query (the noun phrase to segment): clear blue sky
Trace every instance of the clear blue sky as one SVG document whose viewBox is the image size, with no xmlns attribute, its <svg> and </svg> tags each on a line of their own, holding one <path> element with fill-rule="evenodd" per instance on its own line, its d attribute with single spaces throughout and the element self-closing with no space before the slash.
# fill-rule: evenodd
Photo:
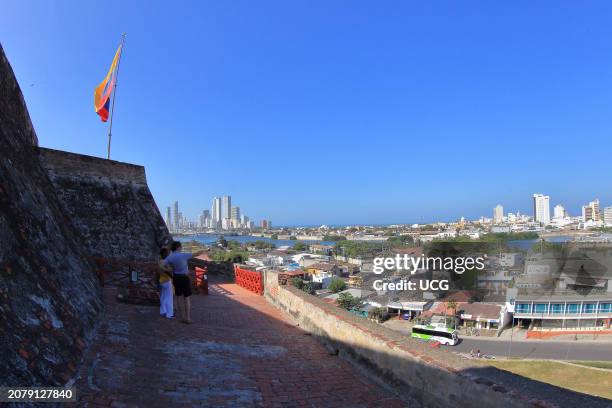
<svg viewBox="0 0 612 408">
<path fill-rule="evenodd" d="M 190 218 L 209 207 L 214 195 L 231 194 L 235 203 L 254 219 L 270 218 L 275 225 L 419 222 L 491 216 L 493 206 L 501 202 L 507 211 L 532 212 L 531 195 L 538 191 L 551 196 L 551 206 L 560 202 L 573 214 L 579 214 L 580 206 L 598 196 L 604 206 L 612 203 L 612 5 L 608 2 L 450 2 L 294 1 L 220 1 L 183 4 L 126 1 L 97 3 L 4 1 L 0 18 L 0 39 L 18 77 L 42 146 L 105 157 L 107 128 L 93 111 L 93 90 L 106 73 L 123 30 L 128 36 L 119 76 L 112 158 L 145 165 L 150 186 L 161 210 L 177 198 Z"/>
</svg>

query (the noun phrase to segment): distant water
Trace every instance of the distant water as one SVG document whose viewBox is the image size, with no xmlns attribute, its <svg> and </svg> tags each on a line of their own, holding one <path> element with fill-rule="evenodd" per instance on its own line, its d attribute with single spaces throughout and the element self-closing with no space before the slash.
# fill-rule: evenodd
<svg viewBox="0 0 612 408">
<path fill-rule="evenodd" d="M 532 239 L 528 240 L 516 240 L 508 241 L 507 244 L 508 247 L 513 247 L 517 249 L 526 251 L 532 248 L 536 243 L 541 241 L 538 239 Z M 546 242 L 557 243 L 562 243 L 570 241 L 574 238 L 570 236 L 554 236 L 550 237 L 543 238 Z"/>
<path fill-rule="evenodd" d="M 185 242 L 194 240 L 203 244 L 211 245 L 218 241 L 219 237 L 222 236 L 228 241 L 235 241 L 241 244 L 258 241 L 264 241 L 269 243 L 273 243 L 276 247 L 286 246 L 293 247 L 296 242 L 303 242 L 307 244 L 314 244 L 335 245 L 335 242 L 331 241 L 309 240 L 282 240 L 256 236 L 228 236 L 221 234 L 199 234 L 195 235 L 174 237 L 179 241 Z"/>
</svg>

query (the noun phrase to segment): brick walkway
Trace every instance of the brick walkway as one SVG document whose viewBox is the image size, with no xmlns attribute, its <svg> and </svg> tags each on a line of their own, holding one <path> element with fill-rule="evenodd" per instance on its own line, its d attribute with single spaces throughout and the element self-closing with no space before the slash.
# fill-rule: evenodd
<svg viewBox="0 0 612 408">
<path fill-rule="evenodd" d="M 383 389 L 365 379 L 346 362 L 336 356 L 331 356 L 322 345 L 295 325 L 262 297 L 251 293 L 236 284 L 212 284 L 209 296 L 192 296 L 194 325 L 187 326 L 176 321 L 159 318 L 157 307 L 127 305 L 115 302 L 113 289 L 106 289 L 106 318 L 82 368 L 76 386 L 81 406 L 119 406 L 162 407 L 180 406 L 233 407 L 273 406 L 284 407 L 399 407 L 408 406 Z"/>
</svg>

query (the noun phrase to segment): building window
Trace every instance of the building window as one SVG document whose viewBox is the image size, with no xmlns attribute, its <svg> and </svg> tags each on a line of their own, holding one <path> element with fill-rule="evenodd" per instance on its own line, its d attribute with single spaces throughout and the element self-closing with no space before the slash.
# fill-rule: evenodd
<svg viewBox="0 0 612 408">
<path fill-rule="evenodd" d="M 534 313 L 546 313 L 548 309 L 548 304 L 534 304 Z"/>
<path fill-rule="evenodd" d="M 575 314 L 579 313 L 580 305 L 581 304 L 571 303 L 569 304 L 567 304 L 567 310 L 566 308 L 567 313 Z"/>
<path fill-rule="evenodd" d="M 562 314 L 564 311 L 564 304 L 552 304 L 550 305 L 551 313 L 559 314 Z"/>
<path fill-rule="evenodd" d="M 602 313 L 608 313 L 612 312 L 612 303 L 600 303 L 599 306 L 599 312 Z"/>
<path fill-rule="evenodd" d="M 582 312 L 585 313 L 595 313 L 596 304 L 594 303 L 584 303 L 583 306 Z"/>
<path fill-rule="evenodd" d="M 517 303 L 516 306 L 516 312 L 521 313 L 530 313 L 531 305 L 527 303 Z"/>
</svg>

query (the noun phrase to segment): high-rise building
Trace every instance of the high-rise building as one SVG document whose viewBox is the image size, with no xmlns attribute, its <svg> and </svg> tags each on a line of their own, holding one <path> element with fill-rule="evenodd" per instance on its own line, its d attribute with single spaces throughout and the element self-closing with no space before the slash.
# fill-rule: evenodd
<svg viewBox="0 0 612 408">
<path fill-rule="evenodd" d="M 553 218 L 556 219 L 562 219 L 566 217 L 567 215 L 565 208 L 562 205 L 558 204 L 554 207 L 553 212 Z"/>
<path fill-rule="evenodd" d="M 495 224 L 499 224 L 503 222 L 504 214 L 503 210 L 503 206 L 499 203 L 493 210 L 493 219 Z"/>
<path fill-rule="evenodd" d="M 200 217 L 199 227 L 201 228 L 205 228 L 209 227 L 210 223 L 210 211 L 208 210 L 203 210 L 203 211 Z"/>
<path fill-rule="evenodd" d="M 234 220 L 240 221 L 240 207 L 238 206 L 231 208 L 231 219 Z"/>
<path fill-rule="evenodd" d="M 268 227 L 268 221 L 266 220 L 261 220 L 261 228 L 263 229 L 267 229 Z"/>
<path fill-rule="evenodd" d="M 180 220 L 179 215 L 180 217 L 179 210 L 179 205 L 178 201 L 175 201 L 174 204 L 174 213 L 173 211 L 174 218 L 173 223 L 175 232 L 176 230 L 177 232 L 180 227 Z"/>
<path fill-rule="evenodd" d="M 241 223 L 243 226 L 248 228 L 249 222 L 249 217 L 244 215 L 242 215 L 241 218 Z"/>
<path fill-rule="evenodd" d="M 612 226 L 612 206 L 608 206 L 610 207 L 605 207 L 603 211 L 603 219 L 606 226 Z"/>
<path fill-rule="evenodd" d="M 534 208 L 534 215 L 535 221 L 540 223 L 546 225 L 550 224 L 550 197 L 542 194 L 533 194 Z"/>
<path fill-rule="evenodd" d="M 231 219 L 231 196 L 227 195 L 222 197 L 222 218 L 227 219 Z"/>
<path fill-rule="evenodd" d="M 582 206 L 582 218 L 583 222 L 592 221 L 596 222 L 600 221 L 600 208 L 599 201 L 600 200 L 596 199 L 590 202 L 586 205 Z"/>
<path fill-rule="evenodd" d="M 169 205 L 166 209 L 166 214 L 165 221 L 167 228 L 171 230 L 172 228 L 171 209 L 171 208 Z"/>
<path fill-rule="evenodd" d="M 218 228 L 221 226 L 222 210 L 222 202 L 220 197 L 214 197 L 211 211 L 212 215 L 212 223 L 211 227 L 214 228 Z"/>
</svg>

